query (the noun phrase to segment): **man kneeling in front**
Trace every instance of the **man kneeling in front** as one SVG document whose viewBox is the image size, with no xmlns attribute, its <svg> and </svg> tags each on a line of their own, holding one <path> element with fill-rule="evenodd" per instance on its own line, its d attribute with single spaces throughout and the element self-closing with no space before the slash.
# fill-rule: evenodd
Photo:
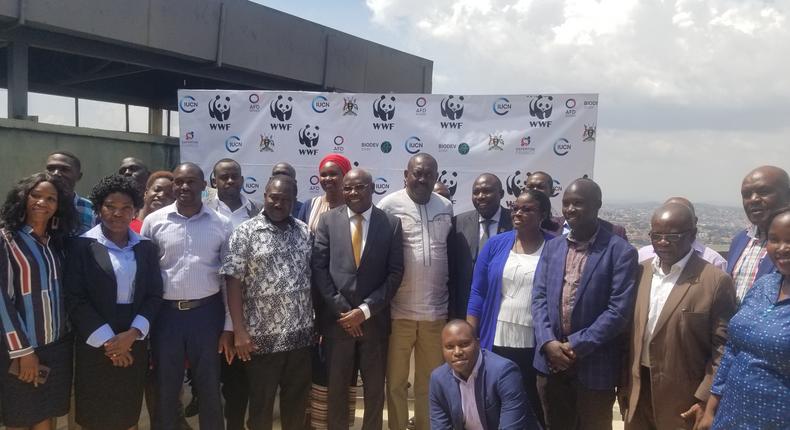
<svg viewBox="0 0 790 430">
<path fill-rule="evenodd" d="M 446 324 L 442 332 L 442 347 L 445 364 L 434 370 L 431 375 L 430 386 L 430 418 L 432 430 L 456 429 L 461 430 L 520 429 L 540 429 L 528 405 L 519 369 L 516 364 L 489 351 L 481 350 L 474 328 L 463 320 L 453 320 Z"/>
</svg>

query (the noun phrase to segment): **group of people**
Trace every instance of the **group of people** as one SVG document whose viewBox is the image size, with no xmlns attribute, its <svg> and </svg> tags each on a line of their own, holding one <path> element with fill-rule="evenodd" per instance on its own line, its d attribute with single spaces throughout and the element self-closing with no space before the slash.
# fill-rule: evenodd
<svg viewBox="0 0 790 430">
<path fill-rule="evenodd" d="M 552 179 L 546 172 L 532 172 L 513 204 L 503 207 L 504 187 L 497 176 L 485 172 L 474 181 L 471 197 L 475 210 L 454 215 L 452 202 L 438 193 L 438 162 L 429 153 L 414 154 L 404 170 L 404 187 L 373 204 L 374 187 L 372 175 L 338 154 L 326 155 L 317 168 L 324 195 L 299 203 L 294 167 L 282 161 L 274 166 L 260 206 L 244 196 L 242 167 L 231 158 L 217 161 L 209 187 L 200 166 L 182 162 L 172 171 L 150 172 L 140 159 L 124 158 L 117 172 L 97 183 L 88 199 L 77 195 L 74 187 L 82 175 L 78 157 L 65 151 L 48 156 L 44 171 L 19 181 L 8 194 L 0 214 L 0 322 L 4 352 L 0 353 L 0 368 L 10 369 L 0 380 L 1 417 L 8 428 L 52 429 L 52 418 L 68 413 L 73 385 L 75 421 L 88 430 L 136 429 L 144 398 L 155 429 L 180 429 L 184 427 L 181 400 L 185 367 L 190 371 L 201 429 L 271 429 L 277 395 L 282 429 L 349 429 L 354 415 L 354 388 L 360 376 L 364 390 L 363 430 L 382 429 L 385 401 L 389 429 L 611 429 L 613 404 L 618 401 L 627 429 L 777 429 L 790 427 L 790 182 L 785 170 L 762 166 L 745 176 L 740 193 L 751 226 L 735 237 L 726 259 L 697 240 L 697 220 L 692 203 L 675 196 L 656 209 L 651 220 L 650 245 L 637 251 L 628 243 L 624 228 L 597 217 L 603 197 L 599 185 L 587 178 L 575 180 L 563 192 L 561 212 L 551 210 Z M 408 392 L 413 357 L 414 416 L 410 419 Z"/>
</svg>

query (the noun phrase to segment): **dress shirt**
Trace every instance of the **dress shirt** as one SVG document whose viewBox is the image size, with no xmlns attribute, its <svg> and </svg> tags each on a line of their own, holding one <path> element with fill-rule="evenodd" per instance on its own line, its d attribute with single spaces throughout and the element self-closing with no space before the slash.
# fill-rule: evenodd
<svg viewBox="0 0 790 430">
<path fill-rule="evenodd" d="M 573 309 L 575 305 L 576 292 L 580 284 L 581 279 L 589 254 L 589 249 L 597 237 L 599 227 L 596 227 L 596 231 L 591 238 L 584 242 L 576 240 L 573 236 L 572 230 L 566 237 L 568 244 L 568 251 L 566 257 L 563 286 L 562 292 L 561 315 L 563 334 L 567 336 L 571 333 L 571 321 Z"/>
<path fill-rule="evenodd" d="M 723 271 L 727 272 L 727 260 L 723 258 L 720 254 L 711 248 L 706 246 L 697 240 L 695 240 L 692 245 L 692 249 L 704 260 L 710 263 Z M 648 245 L 638 249 L 638 259 L 639 263 L 643 262 L 656 257 L 656 255 L 652 245 Z"/>
<path fill-rule="evenodd" d="M 130 229 L 127 245 L 121 248 L 105 236 L 102 229 L 102 224 L 99 224 L 81 236 L 94 239 L 107 249 L 112 266 L 116 281 L 117 298 L 115 303 L 122 304 L 128 304 L 133 303 L 134 287 L 137 265 L 133 247 L 143 240 L 148 240 Z M 100 347 L 116 334 L 108 324 L 104 324 L 94 331 L 86 340 L 87 344 L 96 348 Z M 140 331 L 141 335 L 138 339 L 144 339 L 150 328 L 150 322 L 141 315 L 136 315 L 130 326 Z"/>
<path fill-rule="evenodd" d="M 96 216 L 94 211 L 92 202 L 85 198 L 81 197 L 75 192 L 73 201 L 75 209 L 78 215 L 78 224 L 76 227 L 75 236 L 78 236 L 88 231 L 96 225 Z"/>
<path fill-rule="evenodd" d="M 273 224 L 263 212 L 240 225 L 231 235 L 229 249 L 220 272 L 241 281 L 244 324 L 256 349 L 254 354 L 265 354 L 289 351 L 310 346 L 313 340 L 313 307 L 311 295 L 310 262 L 312 247 L 312 237 L 307 225 L 289 216 L 285 230 Z"/>
<path fill-rule="evenodd" d="M 403 232 L 404 272 L 401 284 L 391 302 L 391 310 L 392 318 L 416 321 L 429 321 L 446 320 L 448 311 L 448 264 L 447 239 L 452 227 L 452 203 L 440 196 L 432 194 L 427 204 L 421 205 L 411 200 L 405 189 L 386 195 L 379 203 L 379 208 L 401 220 Z"/>
<path fill-rule="evenodd" d="M 250 200 L 243 195 L 240 195 L 242 205 L 234 211 L 229 208 L 227 204 L 220 200 L 218 195 L 214 195 L 205 200 L 205 204 L 210 208 L 229 219 L 234 229 L 240 225 L 243 222 L 251 218 L 254 214 L 255 207 Z"/>
<path fill-rule="evenodd" d="M 655 258 L 652 263 L 652 275 L 648 317 L 646 328 L 643 335 L 643 346 L 641 356 L 641 363 L 643 366 L 650 367 L 650 362 L 649 345 L 659 317 L 666 302 L 672 290 L 694 251 L 693 247 L 686 255 L 677 262 L 671 266 L 669 273 L 664 273 L 660 264 L 659 258 Z"/>
<path fill-rule="evenodd" d="M 475 365 L 472 372 L 465 382 L 454 370 L 453 375 L 456 379 L 459 385 L 464 422 L 464 430 L 483 430 L 484 428 L 480 418 L 476 400 L 475 383 L 477 375 L 483 359 L 481 350 L 479 351 Z"/>
<path fill-rule="evenodd" d="M 362 249 L 360 253 L 360 259 L 364 251 L 367 237 L 369 229 L 370 219 L 372 211 L 372 205 L 367 210 L 360 214 L 362 217 Z M 351 236 L 352 238 L 354 234 L 354 224 L 353 217 L 358 214 L 350 209 L 347 206 L 347 212 L 349 219 L 349 225 Z M 363 313 L 366 320 L 370 318 L 371 314 L 369 307 L 366 303 L 361 303 L 358 307 Z"/>
<path fill-rule="evenodd" d="M 737 297 L 739 304 L 755 281 L 756 275 L 759 269 L 759 264 L 766 253 L 766 247 L 767 241 L 758 231 L 756 226 L 752 225 L 746 230 L 747 234 L 750 239 L 748 244 L 735 264 L 733 270 L 733 279 Z"/>
<path fill-rule="evenodd" d="M 141 234 L 149 238 L 159 247 L 160 261 L 164 287 L 163 296 L 164 300 L 192 300 L 201 299 L 220 292 L 225 296 L 225 285 L 222 278 L 218 272 L 227 251 L 227 241 L 232 230 L 231 222 L 225 217 L 203 205 L 198 213 L 188 218 L 177 212 L 177 202 L 156 211 L 145 218 Z M 225 331 L 232 331 L 232 324 L 226 303 Z"/>
<path fill-rule="evenodd" d="M 485 232 L 486 222 L 487 220 L 492 221 L 487 225 L 488 229 L 488 238 L 490 238 L 497 234 L 498 228 L 500 222 L 501 214 L 501 206 L 499 206 L 496 212 L 491 218 L 487 219 L 479 215 L 479 239 L 482 240 Z"/>
<path fill-rule="evenodd" d="M 503 269 L 502 280 L 502 300 L 498 314 L 494 342 L 495 346 L 518 348 L 534 348 L 534 335 L 531 308 L 532 287 L 535 273 L 543 247 L 542 243 L 540 248 L 531 254 L 519 254 L 511 251 Z"/>
</svg>

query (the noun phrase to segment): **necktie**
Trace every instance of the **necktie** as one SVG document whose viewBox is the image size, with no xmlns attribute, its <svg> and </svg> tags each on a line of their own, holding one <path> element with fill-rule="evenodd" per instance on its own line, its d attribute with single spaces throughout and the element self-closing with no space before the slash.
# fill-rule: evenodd
<svg viewBox="0 0 790 430">
<path fill-rule="evenodd" d="M 353 227 L 352 236 L 352 245 L 354 256 L 355 263 L 358 268 L 361 260 L 363 227 L 362 225 L 363 217 L 359 214 L 355 214 L 352 218 Z"/>
<path fill-rule="evenodd" d="M 480 240 L 480 244 L 478 249 L 478 253 L 481 250 L 488 240 L 490 236 L 490 227 L 495 221 L 491 219 L 483 219 L 481 222 L 483 229 L 483 234 Z"/>
</svg>

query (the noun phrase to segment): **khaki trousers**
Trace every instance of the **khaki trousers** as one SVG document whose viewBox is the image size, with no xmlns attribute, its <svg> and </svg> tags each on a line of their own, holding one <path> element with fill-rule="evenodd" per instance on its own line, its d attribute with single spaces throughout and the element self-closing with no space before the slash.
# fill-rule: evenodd
<svg viewBox="0 0 790 430">
<path fill-rule="evenodd" d="M 416 430 L 430 430 L 429 411 L 429 401 L 428 396 L 431 371 L 444 363 L 441 342 L 441 332 L 447 320 L 423 321 L 393 319 L 391 334 L 389 340 L 387 363 L 387 384 L 388 426 L 390 430 L 403 430 L 407 428 L 408 416 L 407 389 L 410 367 L 410 360 L 413 349 L 415 357 L 414 388 L 415 398 L 415 416 Z"/>
</svg>

